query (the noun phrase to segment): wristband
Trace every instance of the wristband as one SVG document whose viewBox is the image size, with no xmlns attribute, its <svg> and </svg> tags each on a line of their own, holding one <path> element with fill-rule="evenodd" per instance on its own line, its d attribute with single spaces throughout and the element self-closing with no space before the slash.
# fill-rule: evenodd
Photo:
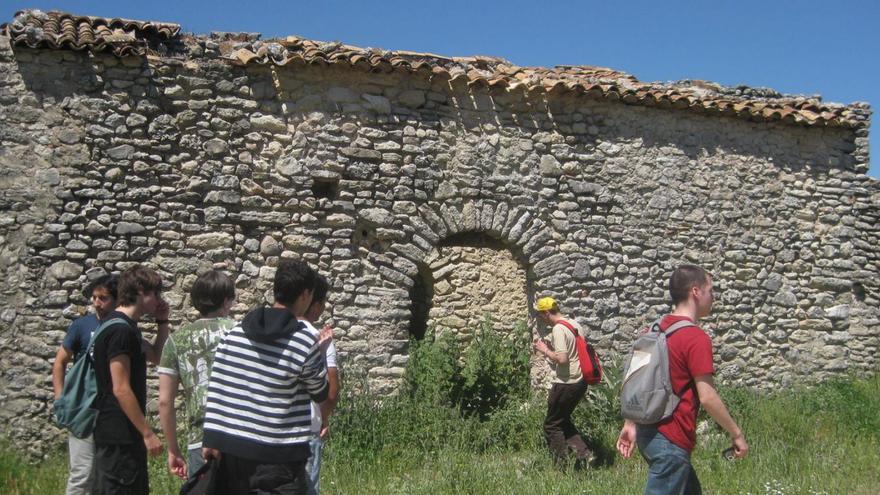
<svg viewBox="0 0 880 495">
<path fill-rule="evenodd" d="M 161 320 L 156 320 L 156 324 L 158 325 L 169 324 L 171 320 L 165 319 Z"/>
</svg>

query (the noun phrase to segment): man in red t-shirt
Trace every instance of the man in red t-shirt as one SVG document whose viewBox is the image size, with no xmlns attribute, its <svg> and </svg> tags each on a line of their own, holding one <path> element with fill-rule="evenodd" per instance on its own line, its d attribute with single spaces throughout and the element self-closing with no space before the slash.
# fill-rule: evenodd
<svg viewBox="0 0 880 495">
<path fill-rule="evenodd" d="M 617 448 L 624 457 L 629 458 L 636 443 L 649 466 L 649 473 L 644 495 L 675 494 L 702 494 L 701 486 L 689 458 L 696 441 L 696 419 L 701 404 L 714 420 L 730 435 L 735 456 L 741 458 L 748 454 L 748 446 L 742 432 L 730 415 L 714 386 L 713 376 L 714 372 L 711 339 L 697 324 L 698 320 L 710 314 L 714 298 L 711 278 L 705 270 L 693 265 L 682 265 L 675 270 L 670 279 L 669 289 L 674 309 L 672 313 L 663 317 L 660 324 L 662 331 L 679 321 L 687 320 L 694 324 L 670 335 L 667 341 L 672 390 L 679 391 L 680 402 L 671 416 L 654 425 L 637 425 L 631 421 L 626 421 L 617 440 Z"/>
</svg>

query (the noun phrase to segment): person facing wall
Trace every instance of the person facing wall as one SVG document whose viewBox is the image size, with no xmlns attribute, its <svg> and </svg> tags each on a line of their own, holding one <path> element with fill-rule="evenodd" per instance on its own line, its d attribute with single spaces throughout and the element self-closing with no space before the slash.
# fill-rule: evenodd
<svg viewBox="0 0 880 495">
<path fill-rule="evenodd" d="M 208 382 L 216 348 L 222 338 L 236 323 L 228 316 L 235 299 L 235 290 L 233 282 L 228 276 L 217 270 L 211 270 L 200 275 L 191 287 L 190 296 L 192 304 L 200 313 L 200 318 L 179 328 L 167 341 L 159 364 L 159 409 L 160 421 L 167 444 L 168 457 L 167 462 L 170 472 L 183 479 L 196 473 L 204 463 L 202 455 L 202 427 Z M 182 457 L 177 436 L 177 415 L 175 400 L 181 387 L 183 391 L 183 403 L 186 421 L 187 440 L 187 458 Z"/>
<path fill-rule="evenodd" d="M 587 385 L 583 378 L 576 346 L 575 336 L 569 325 L 582 336 L 584 330 L 575 320 L 564 317 L 557 302 L 553 297 L 543 297 L 538 299 L 535 306 L 539 319 L 551 327 L 549 343 L 540 338 L 534 341 L 533 348 L 547 359 L 555 374 L 549 394 L 547 412 L 544 423 L 544 432 L 546 441 L 553 456 L 558 465 L 564 466 L 569 456 L 569 446 L 575 451 L 577 465 L 586 467 L 596 460 L 594 453 L 589 449 L 580 433 L 572 421 L 571 416 L 574 410 L 586 393 Z"/>
<path fill-rule="evenodd" d="M 305 262 L 283 258 L 276 270 L 274 285 L 275 302 L 272 307 L 257 308 L 246 315 L 241 323 L 225 334 L 217 348 L 209 382 L 205 410 L 203 453 L 205 459 L 219 462 L 216 484 L 218 493 L 238 494 L 258 491 L 287 494 L 305 494 L 307 487 L 305 464 L 310 452 L 311 422 L 310 400 L 317 402 L 324 416 L 329 412 L 329 385 L 324 364 L 324 348 L 319 346 L 319 334 L 295 317 L 309 309 L 317 275 Z"/>
</svg>

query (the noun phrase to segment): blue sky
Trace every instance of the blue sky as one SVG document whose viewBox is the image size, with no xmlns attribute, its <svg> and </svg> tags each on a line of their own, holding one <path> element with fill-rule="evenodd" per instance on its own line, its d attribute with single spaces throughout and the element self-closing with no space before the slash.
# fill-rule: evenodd
<svg viewBox="0 0 880 495">
<path fill-rule="evenodd" d="M 817 0 L 661 1 L 542 1 L 504 0 L 387 1 L 381 2 L 328 0 L 310 2 L 241 0 L 237 1 L 153 0 L 149 1 L 3 0 L 2 20 L 10 20 L 15 11 L 24 8 L 57 9 L 79 14 L 175 22 L 189 32 L 232 31 L 260 32 L 266 37 L 293 35 L 362 46 L 430 52 L 452 56 L 479 55 L 501 56 L 519 65 L 598 65 L 628 72 L 645 81 L 700 79 L 726 84 L 769 87 L 788 94 L 821 95 L 825 101 L 843 103 L 862 101 L 880 107 L 880 2 L 869 0 L 821 1 Z M 880 179 L 880 141 L 876 127 L 871 134 L 872 164 L 869 175 Z"/>
</svg>

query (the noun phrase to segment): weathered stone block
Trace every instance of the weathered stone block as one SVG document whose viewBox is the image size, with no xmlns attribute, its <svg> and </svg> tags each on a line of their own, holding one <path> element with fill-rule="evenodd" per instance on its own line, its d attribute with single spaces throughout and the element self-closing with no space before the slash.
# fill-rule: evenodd
<svg viewBox="0 0 880 495">
<path fill-rule="evenodd" d="M 392 225 L 394 221 L 394 216 L 389 212 L 383 209 L 375 208 L 367 208 L 358 213 L 360 218 L 374 225 L 379 226 L 387 227 Z"/>
<path fill-rule="evenodd" d="M 232 235 L 224 232 L 216 232 L 196 235 L 188 237 L 186 243 L 187 243 L 187 247 L 200 250 L 208 250 L 226 247 L 231 247 L 234 243 L 234 239 Z"/>
<path fill-rule="evenodd" d="M 78 278 L 83 272 L 83 268 L 80 264 L 74 263 L 64 260 L 52 264 L 47 270 L 47 274 L 48 276 L 57 280 L 69 280 Z"/>
<path fill-rule="evenodd" d="M 390 101 L 386 98 L 382 96 L 367 94 L 363 94 L 362 98 L 368 102 L 367 108 L 381 114 L 391 114 L 391 105 Z"/>
<path fill-rule="evenodd" d="M 426 103 L 426 95 L 424 91 L 416 90 L 406 90 L 397 96 L 397 101 L 406 106 L 412 108 L 416 108 L 420 107 Z"/>
<path fill-rule="evenodd" d="M 133 146 L 126 144 L 111 148 L 106 151 L 107 156 L 115 160 L 128 160 L 132 158 L 135 150 Z"/>
<path fill-rule="evenodd" d="M 113 232 L 119 235 L 135 235 L 143 233 L 147 230 L 142 224 L 131 222 L 118 222 Z"/>
<path fill-rule="evenodd" d="M 228 144 L 224 141 L 220 139 L 214 138 L 216 139 L 211 139 L 205 142 L 203 148 L 211 155 L 216 156 L 225 154 L 228 150 Z"/>
<path fill-rule="evenodd" d="M 275 133 L 287 133 L 287 124 L 280 118 L 275 116 L 269 115 L 256 114 L 251 116 L 249 120 L 251 127 L 256 130 L 263 130 Z"/>
<path fill-rule="evenodd" d="M 346 147 L 339 150 L 342 155 L 351 158 L 366 160 L 380 160 L 382 157 L 382 153 L 376 150 L 350 147 Z"/>
</svg>

